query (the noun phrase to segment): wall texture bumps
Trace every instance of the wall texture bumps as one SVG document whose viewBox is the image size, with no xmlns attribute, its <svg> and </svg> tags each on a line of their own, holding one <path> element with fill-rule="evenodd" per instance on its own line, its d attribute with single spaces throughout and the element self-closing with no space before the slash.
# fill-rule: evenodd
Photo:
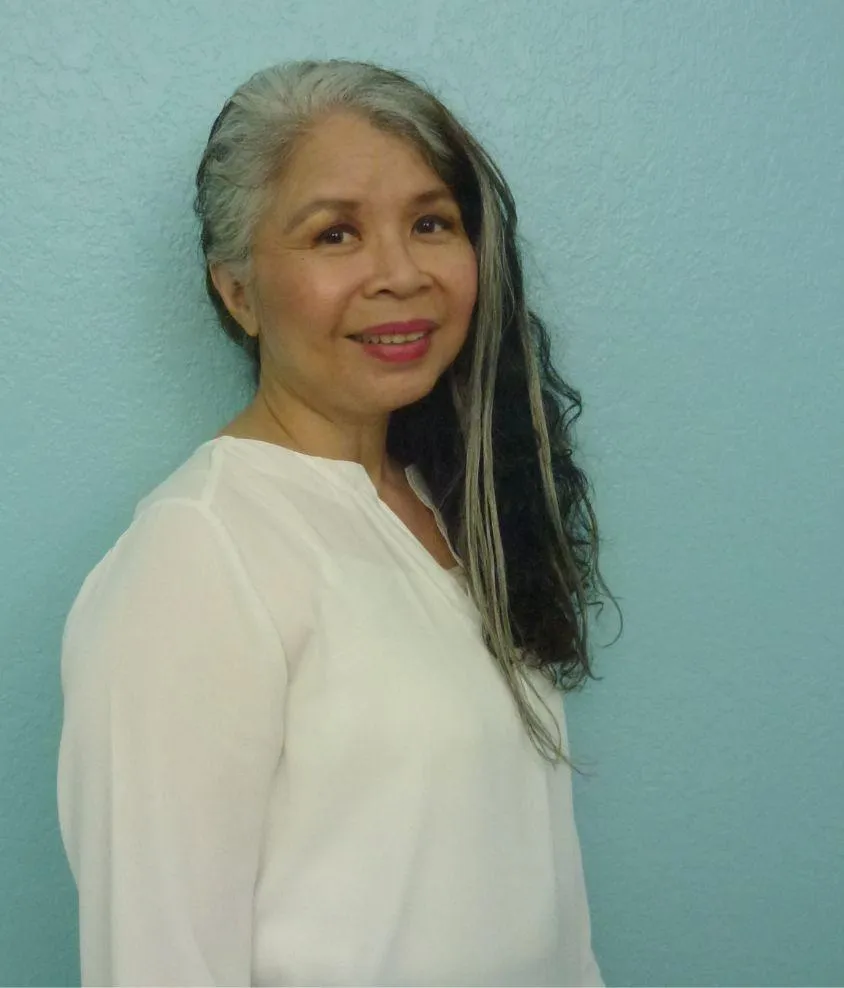
<svg viewBox="0 0 844 988">
<path fill-rule="evenodd" d="M 408 70 L 434 87 L 491 148 L 517 193 L 535 302 L 554 328 L 558 362 L 587 400 L 580 435 L 606 538 L 605 570 L 625 609 L 626 633 L 615 647 L 595 653 L 602 682 L 567 700 L 572 744 L 593 775 L 574 780 L 597 952 L 609 984 L 840 985 L 844 970 L 842 727 L 841 562 L 844 545 L 844 276 L 844 6 L 836 0 L 615 0 L 286 2 L 5 0 L 0 9 L 0 276 L 2 283 L 0 394 L 0 984 L 70 984 L 77 978 L 75 896 L 59 843 L 55 810 L 55 761 L 61 714 L 58 656 L 63 620 L 83 577 L 127 525 L 135 501 L 226 421 L 249 396 L 247 367 L 215 327 L 204 301 L 190 210 L 191 179 L 208 127 L 234 85 L 269 62 L 298 57 L 359 57 Z M 596 638 L 606 642 L 616 630 L 609 619 Z"/>
</svg>

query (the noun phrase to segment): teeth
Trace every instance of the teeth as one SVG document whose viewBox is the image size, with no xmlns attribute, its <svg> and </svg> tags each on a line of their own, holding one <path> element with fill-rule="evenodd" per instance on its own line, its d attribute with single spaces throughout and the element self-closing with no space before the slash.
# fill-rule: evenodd
<svg viewBox="0 0 844 988">
<path fill-rule="evenodd" d="M 427 334 L 423 331 L 415 333 L 403 335 L 369 336 L 363 335 L 358 338 L 367 343 L 405 343 L 415 341 L 422 338 Z"/>
</svg>

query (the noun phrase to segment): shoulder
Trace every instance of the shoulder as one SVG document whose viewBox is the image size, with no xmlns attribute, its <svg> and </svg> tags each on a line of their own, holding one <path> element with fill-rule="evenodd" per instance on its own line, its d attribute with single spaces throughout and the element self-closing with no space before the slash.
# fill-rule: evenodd
<svg viewBox="0 0 844 988">
<path fill-rule="evenodd" d="M 100 675 L 113 677 L 135 667 L 150 669 L 157 663 L 166 677 L 176 661 L 202 669 L 216 649 L 225 647 L 234 655 L 247 645 L 257 657 L 274 655 L 282 649 L 273 621 L 226 529 L 202 501 L 185 497 L 158 497 L 138 513 L 108 552 L 87 575 L 66 616 L 62 637 L 62 678 L 64 684 Z"/>
<path fill-rule="evenodd" d="M 197 448 L 180 464 L 151 490 L 139 500 L 135 508 L 133 519 L 137 518 L 152 506 L 164 501 L 179 501 L 185 503 L 193 503 L 197 507 L 211 507 L 219 482 L 224 470 L 224 450 L 212 441 L 204 443 Z"/>
<path fill-rule="evenodd" d="M 67 619 L 69 623 L 83 611 L 89 611 L 95 606 L 106 606 L 129 594 L 136 603 L 149 597 L 154 588 L 168 587 L 175 596 L 184 597 L 191 589 L 218 578 L 223 569 L 233 572 L 236 578 L 242 577 L 238 555 L 231 543 L 231 538 L 216 509 L 216 494 L 223 465 L 216 449 L 207 443 L 201 446 L 154 488 L 136 503 L 130 522 L 87 574 L 75 598 Z"/>
</svg>

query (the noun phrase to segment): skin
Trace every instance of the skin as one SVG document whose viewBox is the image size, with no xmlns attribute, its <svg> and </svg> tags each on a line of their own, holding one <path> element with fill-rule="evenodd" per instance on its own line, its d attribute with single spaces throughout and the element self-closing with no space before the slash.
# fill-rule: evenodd
<svg viewBox="0 0 844 988">
<path fill-rule="evenodd" d="M 219 433 L 272 442 L 316 456 L 361 463 L 378 491 L 387 499 L 406 484 L 402 470 L 386 456 L 386 437 L 390 412 L 425 397 L 454 360 L 465 342 L 477 293 L 477 261 L 452 194 L 410 143 L 378 130 L 358 116 L 342 112 L 325 118 L 305 137 L 275 189 L 273 200 L 257 229 L 253 243 L 253 275 L 248 285 L 238 282 L 224 265 L 212 267 L 212 278 L 229 311 L 249 335 L 261 338 L 262 377 L 254 401 Z M 427 355 L 410 363 L 387 364 L 373 357 L 347 336 L 383 322 L 430 318 L 437 322 Z M 316 197 L 357 200 L 356 208 L 321 208 L 290 229 L 291 220 Z M 438 189 L 444 197 L 421 205 L 413 202 L 416 195 Z"/>
</svg>

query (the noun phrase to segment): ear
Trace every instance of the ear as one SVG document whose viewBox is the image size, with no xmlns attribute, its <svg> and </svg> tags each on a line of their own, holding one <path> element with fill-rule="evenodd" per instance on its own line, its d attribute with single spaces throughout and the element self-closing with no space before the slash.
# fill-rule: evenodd
<svg viewBox="0 0 844 988">
<path fill-rule="evenodd" d="M 258 321 L 252 294 L 247 285 L 236 279 L 228 268 L 223 263 L 218 263 L 211 266 L 210 271 L 211 278 L 228 311 L 248 335 L 256 338 L 258 334 Z"/>
</svg>

